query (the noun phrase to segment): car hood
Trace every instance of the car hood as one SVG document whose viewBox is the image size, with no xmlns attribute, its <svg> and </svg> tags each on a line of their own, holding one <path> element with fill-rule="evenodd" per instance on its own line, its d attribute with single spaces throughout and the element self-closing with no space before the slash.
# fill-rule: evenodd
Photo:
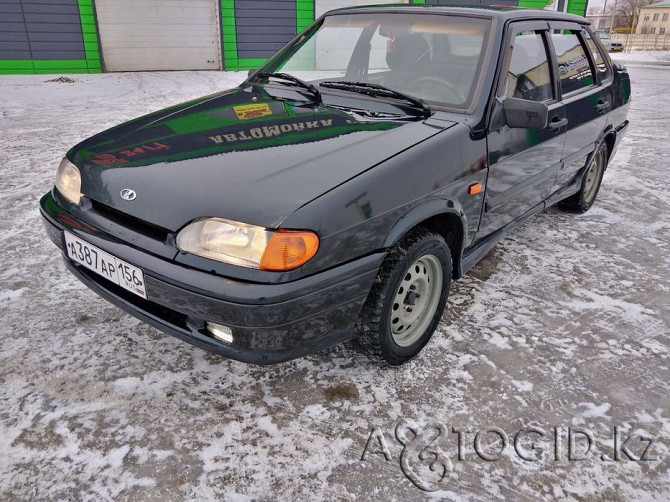
<svg viewBox="0 0 670 502">
<path fill-rule="evenodd" d="M 390 107 L 396 113 L 364 111 L 350 105 L 363 102 L 355 99 L 345 108 L 342 99 L 327 105 L 274 97 L 263 86 L 247 86 L 168 108 L 120 125 L 89 138 L 71 150 L 67 156 L 81 170 L 83 194 L 92 200 L 138 219 L 174 232 L 194 219 L 214 216 L 274 228 L 296 209 L 390 157 L 436 134 L 454 123 L 441 121 L 435 125 L 425 118 L 406 114 L 400 108 Z M 134 200 L 124 200 L 120 193 L 128 188 L 135 192 Z"/>
</svg>

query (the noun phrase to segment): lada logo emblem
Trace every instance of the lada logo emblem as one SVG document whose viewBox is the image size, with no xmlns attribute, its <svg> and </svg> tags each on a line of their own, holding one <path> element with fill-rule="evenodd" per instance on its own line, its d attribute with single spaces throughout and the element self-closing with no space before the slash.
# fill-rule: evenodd
<svg viewBox="0 0 670 502">
<path fill-rule="evenodd" d="M 123 189 L 120 193 L 122 199 L 129 201 L 131 201 L 135 199 L 137 195 L 135 191 L 131 189 L 125 188 L 127 189 Z"/>
</svg>

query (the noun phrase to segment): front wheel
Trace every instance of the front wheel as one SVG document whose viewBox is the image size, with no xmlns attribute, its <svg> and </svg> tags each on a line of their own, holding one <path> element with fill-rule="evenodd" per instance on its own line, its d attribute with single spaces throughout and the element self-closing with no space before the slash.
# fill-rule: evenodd
<svg viewBox="0 0 670 502">
<path fill-rule="evenodd" d="M 603 176 L 607 163 L 608 150 L 605 144 L 601 143 L 593 154 L 584 174 L 580 190 L 576 193 L 560 202 L 559 206 L 570 211 L 581 213 L 588 211 L 594 203 L 602 181 Z"/>
<path fill-rule="evenodd" d="M 357 330 L 361 344 L 393 365 L 399 365 L 414 357 L 426 344 L 434 332 L 444 310 L 450 285 L 452 268 L 449 247 L 441 236 L 424 229 L 415 229 L 390 250 L 382 265 L 357 322 Z"/>
</svg>

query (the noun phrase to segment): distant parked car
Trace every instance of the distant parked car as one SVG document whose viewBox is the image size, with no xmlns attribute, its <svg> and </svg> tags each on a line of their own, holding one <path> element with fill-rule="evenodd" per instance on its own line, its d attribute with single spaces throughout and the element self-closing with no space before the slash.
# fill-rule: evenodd
<svg viewBox="0 0 670 502">
<path fill-rule="evenodd" d="M 235 359 L 264 364 L 292 359 L 357 335 L 363 346 L 395 365 L 413 358 L 431 338 L 444 310 L 452 279 L 458 279 L 520 222 L 555 203 L 574 212 L 586 212 L 595 201 L 606 168 L 628 126 L 630 83 L 625 67 L 612 63 L 583 18 L 558 12 L 410 5 L 349 8 L 331 12 L 320 18 L 236 88 L 152 113 L 95 135 L 71 149 L 58 167 L 55 187 L 40 200 L 47 233 L 60 249 L 70 270 L 92 290 L 151 325 L 198 346 Z"/>
<path fill-rule="evenodd" d="M 611 36 L 606 32 L 602 30 L 597 30 L 594 32 L 598 37 L 609 53 L 610 52 L 623 52 L 624 48 L 623 43 L 619 42 L 615 42 L 611 40 Z"/>
<path fill-rule="evenodd" d="M 611 52 L 612 48 L 611 36 L 606 31 L 600 30 L 595 30 L 595 34 L 597 35 L 601 42 L 608 52 Z"/>
<path fill-rule="evenodd" d="M 624 44 L 620 42 L 616 42 L 612 41 L 610 44 L 610 48 L 609 51 L 613 53 L 616 52 L 623 52 L 624 50 Z"/>
</svg>

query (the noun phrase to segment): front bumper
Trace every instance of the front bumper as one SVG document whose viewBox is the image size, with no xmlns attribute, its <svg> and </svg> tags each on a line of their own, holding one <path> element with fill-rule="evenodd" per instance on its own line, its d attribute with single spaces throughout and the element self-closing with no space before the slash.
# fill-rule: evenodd
<svg viewBox="0 0 670 502">
<path fill-rule="evenodd" d="M 55 201 L 50 192 L 39 201 L 44 224 L 50 239 L 63 251 L 65 230 L 142 269 L 145 276 L 147 296 L 146 300 L 122 288 L 71 260 L 63 253 L 67 267 L 82 282 L 105 299 L 160 330 L 200 347 L 236 360 L 257 364 L 272 364 L 299 357 L 345 340 L 352 335 L 356 318 L 368 294 L 384 255 L 380 252 L 314 275 L 286 283 L 258 284 L 234 280 L 191 268 L 151 254 L 132 246 L 97 228 L 75 219 Z M 206 320 L 233 328 L 233 342 L 227 343 L 211 337 L 205 327 Z"/>
</svg>

